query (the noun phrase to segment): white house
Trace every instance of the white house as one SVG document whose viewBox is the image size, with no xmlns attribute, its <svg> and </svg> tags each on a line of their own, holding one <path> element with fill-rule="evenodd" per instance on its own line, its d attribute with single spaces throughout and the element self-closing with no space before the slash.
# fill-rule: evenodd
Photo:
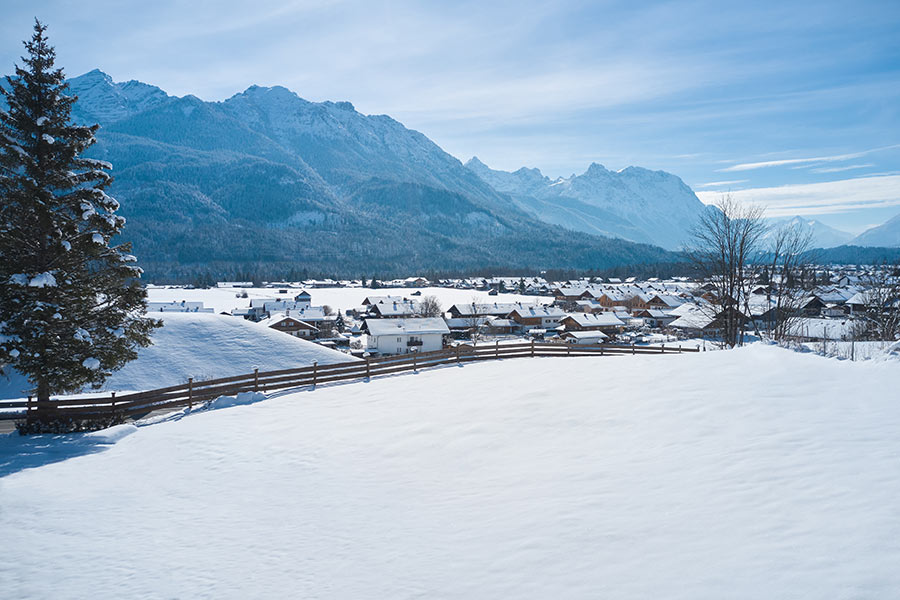
<svg viewBox="0 0 900 600">
<path fill-rule="evenodd" d="M 368 332 L 367 349 L 371 352 L 376 352 L 383 355 L 407 354 L 411 352 L 425 352 L 439 350 L 443 347 L 443 336 L 451 333 L 443 318 L 437 317 L 425 318 L 369 319 L 365 320 L 365 328 Z"/>
</svg>

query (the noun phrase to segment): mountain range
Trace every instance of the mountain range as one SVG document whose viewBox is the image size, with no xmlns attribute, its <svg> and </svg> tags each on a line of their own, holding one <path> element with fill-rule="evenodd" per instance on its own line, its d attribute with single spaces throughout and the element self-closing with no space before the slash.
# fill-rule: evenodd
<svg viewBox="0 0 900 600">
<path fill-rule="evenodd" d="M 137 81 L 115 82 L 99 69 L 69 80 L 71 94 L 79 96 L 72 113 L 76 122 L 102 125 L 90 155 L 114 164 L 111 194 L 119 199 L 128 222 L 124 233 L 151 279 L 173 279 L 204 272 L 221 275 L 253 272 L 279 278 L 304 271 L 345 276 L 382 276 L 428 270 L 523 269 L 607 269 L 615 266 L 679 261 L 679 249 L 705 207 L 687 185 L 673 174 L 633 167 L 613 172 L 594 162 L 583 174 L 552 180 L 534 168 L 508 172 L 490 169 L 475 157 L 464 165 L 422 134 L 385 115 L 362 115 L 348 102 L 308 102 L 286 88 L 253 86 L 221 102 L 205 102 L 193 96 L 175 97 L 155 86 Z M 831 245 L 840 233 L 811 220 L 817 238 Z"/>
<path fill-rule="evenodd" d="M 269 271 L 295 269 L 357 276 L 433 270 L 496 268 L 540 269 L 553 268 L 601 269 L 626 264 L 670 262 L 681 257 L 649 243 L 653 237 L 636 235 L 623 239 L 573 233 L 550 220 L 542 220 L 516 196 L 497 189 L 423 135 L 384 115 L 362 115 L 348 102 L 308 102 L 284 87 L 251 87 L 222 102 L 205 102 L 193 96 L 175 97 L 154 86 L 137 81 L 115 82 L 99 69 L 69 80 L 70 92 L 78 96 L 72 115 L 77 122 L 102 125 L 90 154 L 114 164 L 111 194 L 119 199 L 128 222 L 124 233 L 150 276 L 169 278 L 206 270 L 219 273 L 263 266 Z"/>
<path fill-rule="evenodd" d="M 473 156 L 465 165 L 495 189 L 509 195 L 519 208 L 543 221 L 581 232 L 658 245 L 671 250 L 680 249 L 689 241 L 692 229 L 707 208 L 681 179 L 669 173 L 632 166 L 619 171 L 611 171 L 593 162 L 583 174 L 552 180 L 537 169 L 522 168 L 514 172 L 493 170 Z"/>
</svg>

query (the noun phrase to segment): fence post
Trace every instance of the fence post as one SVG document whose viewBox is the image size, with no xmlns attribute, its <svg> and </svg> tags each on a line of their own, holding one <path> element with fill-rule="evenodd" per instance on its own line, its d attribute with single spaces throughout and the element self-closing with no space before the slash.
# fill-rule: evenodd
<svg viewBox="0 0 900 600">
<path fill-rule="evenodd" d="M 664 343 L 662 343 L 660 349 L 661 353 L 664 353 L 665 351 L 665 347 Z"/>
<path fill-rule="evenodd" d="M 189 377 L 188 380 L 188 391 L 189 409 L 192 408 L 193 403 L 192 399 L 193 393 L 193 377 Z"/>
<path fill-rule="evenodd" d="M 254 371 L 254 392 L 258 392 L 259 390 L 259 368 L 255 366 Z"/>
<path fill-rule="evenodd" d="M 679 343 L 678 348 L 678 352 L 679 354 L 682 353 L 682 347 Z"/>
<path fill-rule="evenodd" d="M 365 360 L 366 360 L 366 376 L 367 382 L 370 378 L 370 357 L 367 356 Z"/>
<path fill-rule="evenodd" d="M 314 389 L 316 387 L 317 379 L 317 361 L 313 361 L 313 380 L 312 385 Z"/>
<path fill-rule="evenodd" d="M 29 395 L 27 400 L 26 413 L 26 420 L 28 419 L 30 414 L 33 409 L 32 400 L 32 396 Z"/>
<path fill-rule="evenodd" d="M 457 345 L 456 348 L 456 361 L 459 366 L 460 363 L 460 345 Z"/>
<path fill-rule="evenodd" d="M 495 340 L 495 359 L 499 359 L 499 340 Z"/>
<path fill-rule="evenodd" d="M 567 356 L 570 356 L 571 350 L 571 344 L 566 344 L 567 352 Z"/>
<path fill-rule="evenodd" d="M 115 398 L 116 393 L 117 392 L 113 391 L 111 393 L 111 410 L 114 410 L 115 408 L 116 401 Z"/>
<path fill-rule="evenodd" d="M 535 342 L 533 338 L 532 337 L 531 344 L 531 357 L 534 358 L 535 354 Z"/>
<path fill-rule="evenodd" d="M 413 352 L 412 355 L 413 360 L 412 363 L 414 373 L 417 373 L 417 367 L 416 352 Z"/>
<path fill-rule="evenodd" d="M 633 356 L 635 353 L 635 345 L 633 341 L 631 345 L 632 352 Z"/>
</svg>

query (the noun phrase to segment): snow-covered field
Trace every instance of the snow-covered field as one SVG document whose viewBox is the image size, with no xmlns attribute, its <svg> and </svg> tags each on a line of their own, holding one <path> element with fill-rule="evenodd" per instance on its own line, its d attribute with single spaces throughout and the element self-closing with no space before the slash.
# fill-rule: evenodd
<svg viewBox="0 0 900 600">
<path fill-rule="evenodd" d="M 183 419 L 89 436 L 0 439 L 0 526 L 8 556 L 0 565 L 3 596 L 11 598 L 690 598 L 887 598 L 900 588 L 900 406 L 897 395 L 900 365 L 896 360 L 844 362 L 757 344 L 736 351 L 664 356 L 528 359 L 468 365 L 289 394 L 253 404 L 189 415 Z"/>
<path fill-rule="evenodd" d="M 400 296 L 408 298 L 418 298 L 410 294 L 420 291 L 421 297 L 436 296 L 446 311 L 455 303 L 471 303 L 476 297 L 478 302 L 501 302 L 552 303 L 553 297 L 529 296 L 505 293 L 491 296 L 486 292 L 437 287 L 421 288 L 381 288 L 377 289 L 361 288 L 342 288 L 314 288 L 306 290 L 311 294 L 312 304 L 316 306 L 327 305 L 338 311 L 359 307 L 367 296 Z M 155 302 L 203 301 L 206 307 L 212 307 L 217 312 L 229 312 L 235 308 L 248 307 L 251 298 L 282 298 L 293 297 L 300 293 L 301 288 L 280 288 L 288 290 L 286 294 L 279 294 L 278 288 L 215 288 L 205 289 L 159 288 L 148 288 L 148 301 Z M 236 297 L 246 291 L 249 298 Z"/>
<path fill-rule="evenodd" d="M 353 360 L 350 356 L 240 318 L 204 313 L 154 313 L 153 318 L 162 318 L 164 326 L 153 333 L 153 345 L 139 350 L 137 358 L 112 375 L 103 386 L 103 390 L 138 391 L 183 384 L 192 376 L 196 381 L 249 373 L 256 367 L 263 371 L 309 366 L 314 361 L 324 364 Z M 31 387 L 21 375 L 14 373 L 9 378 L 0 376 L 0 398 L 19 398 L 24 396 L 23 390 Z"/>
</svg>

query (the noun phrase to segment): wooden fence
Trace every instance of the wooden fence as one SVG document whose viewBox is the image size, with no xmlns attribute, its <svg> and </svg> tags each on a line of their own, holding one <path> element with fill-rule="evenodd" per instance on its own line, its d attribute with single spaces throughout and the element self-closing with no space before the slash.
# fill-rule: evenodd
<svg viewBox="0 0 900 600">
<path fill-rule="evenodd" d="M 268 392 L 277 390 L 344 381 L 358 380 L 437 366 L 487 360 L 528 357 L 588 356 L 609 356 L 627 354 L 659 354 L 689 352 L 698 352 L 696 348 L 682 348 L 678 346 L 641 346 L 605 345 L 583 346 L 568 344 L 531 342 L 514 344 L 463 345 L 436 351 L 382 357 L 332 364 L 263 372 L 256 370 L 252 373 L 196 382 L 190 379 L 184 384 L 135 393 L 76 399 L 63 399 L 40 402 L 30 399 L 26 401 L 0 401 L 0 419 L 33 420 L 76 419 L 89 419 L 119 416 L 126 418 L 138 418 L 155 411 L 189 407 L 221 396 L 253 391 Z"/>
</svg>

